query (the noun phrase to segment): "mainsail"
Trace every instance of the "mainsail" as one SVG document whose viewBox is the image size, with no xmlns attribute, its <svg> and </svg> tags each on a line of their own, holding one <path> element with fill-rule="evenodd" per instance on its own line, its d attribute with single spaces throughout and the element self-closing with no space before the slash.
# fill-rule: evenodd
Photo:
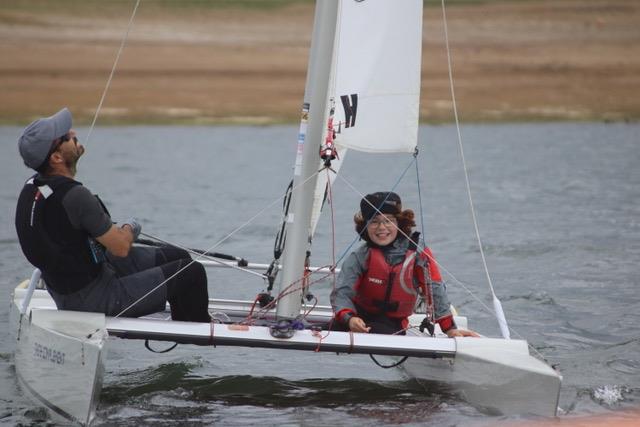
<svg viewBox="0 0 640 427">
<path fill-rule="evenodd" d="M 338 141 L 342 146 L 362 151 L 381 153 L 398 152 L 412 152 L 416 146 L 419 114 L 422 31 L 422 0 L 389 1 L 385 0 L 369 0 L 364 2 L 350 1 L 341 1 L 334 53 L 335 85 L 333 91 L 336 102 L 336 121 L 342 125 Z"/>
</svg>

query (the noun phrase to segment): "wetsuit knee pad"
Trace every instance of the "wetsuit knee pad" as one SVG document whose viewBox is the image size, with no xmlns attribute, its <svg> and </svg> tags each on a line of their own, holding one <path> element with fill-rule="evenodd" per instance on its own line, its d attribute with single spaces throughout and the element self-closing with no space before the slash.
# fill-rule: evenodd
<svg viewBox="0 0 640 427">
<path fill-rule="evenodd" d="M 189 258 L 169 262 L 160 266 L 163 272 L 165 279 L 171 278 L 166 283 L 168 296 L 171 297 L 182 291 L 179 288 L 182 286 L 194 286 L 206 288 L 206 273 L 203 265 L 197 262 L 194 262 Z"/>
<path fill-rule="evenodd" d="M 160 265 L 174 261 L 186 259 L 191 260 L 189 253 L 186 250 L 174 247 L 164 247 L 162 248 L 158 248 L 156 254 L 156 264 Z"/>
</svg>

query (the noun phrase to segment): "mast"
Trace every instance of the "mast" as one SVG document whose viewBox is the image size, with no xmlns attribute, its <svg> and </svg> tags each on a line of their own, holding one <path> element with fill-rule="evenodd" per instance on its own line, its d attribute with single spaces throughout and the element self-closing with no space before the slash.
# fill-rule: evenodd
<svg viewBox="0 0 640 427">
<path fill-rule="evenodd" d="M 282 258 L 282 270 L 279 275 L 278 289 L 280 294 L 292 284 L 296 290 L 284 296 L 278 301 L 276 315 L 278 320 L 292 320 L 299 316 L 301 304 L 302 288 L 302 279 L 305 273 L 305 258 L 310 245 L 309 239 L 313 200 L 313 193 L 316 185 L 319 162 L 319 149 L 322 142 L 328 116 L 327 103 L 332 65 L 336 25 L 339 6 L 339 0 L 317 0 L 316 5 L 304 100 L 298 138 L 293 183 L 293 191 L 290 204 L 290 213 L 286 219 L 287 239 Z"/>
</svg>

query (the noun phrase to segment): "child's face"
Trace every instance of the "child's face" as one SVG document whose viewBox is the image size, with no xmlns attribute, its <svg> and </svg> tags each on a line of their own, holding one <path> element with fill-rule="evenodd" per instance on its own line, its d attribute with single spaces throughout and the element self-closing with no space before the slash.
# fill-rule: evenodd
<svg viewBox="0 0 640 427">
<path fill-rule="evenodd" d="M 396 239 L 398 232 L 396 219 L 393 215 L 379 214 L 374 217 L 367 225 L 367 233 L 372 242 L 380 246 L 385 246 L 391 243 Z"/>
</svg>

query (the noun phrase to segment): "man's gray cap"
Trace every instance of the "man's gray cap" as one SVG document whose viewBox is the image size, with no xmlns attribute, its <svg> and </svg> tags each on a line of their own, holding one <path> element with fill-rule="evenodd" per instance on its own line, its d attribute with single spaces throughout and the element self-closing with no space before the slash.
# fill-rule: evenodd
<svg viewBox="0 0 640 427">
<path fill-rule="evenodd" d="M 38 119 L 27 126 L 20 137 L 18 145 L 20 154 L 26 166 L 35 169 L 39 168 L 45 161 L 52 147 L 53 142 L 57 139 L 67 134 L 72 126 L 72 117 L 70 112 L 67 108 L 63 108 L 52 116 L 45 118 Z"/>
</svg>

